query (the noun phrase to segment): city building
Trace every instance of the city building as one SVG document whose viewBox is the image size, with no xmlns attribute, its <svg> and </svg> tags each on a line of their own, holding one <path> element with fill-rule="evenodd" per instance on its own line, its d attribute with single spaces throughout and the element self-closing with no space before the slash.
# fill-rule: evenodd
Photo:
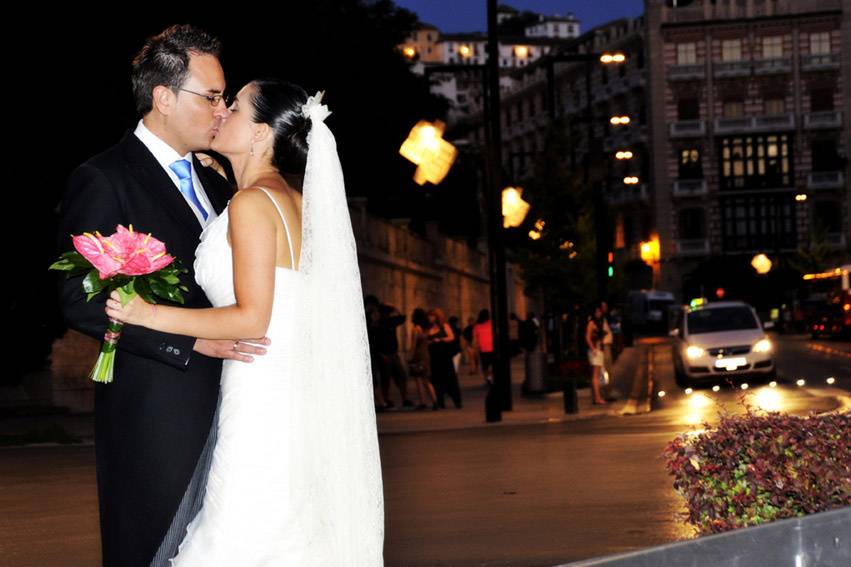
<svg viewBox="0 0 851 567">
<path fill-rule="evenodd" d="M 851 143 L 846 125 L 851 113 L 851 16 L 847 0 L 646 0 L 646 14 L 649 93 L 654 217 L 661 247 L 661 287 L 680 293 L 695 293 L 698 282 L 694 275 L 712 258 L 747 264 L 756 253 L 782 259 L 816 244 L 826 244 L 838 253 L 847 251 L 851 227 L 847 159 Z"/>
</svg>

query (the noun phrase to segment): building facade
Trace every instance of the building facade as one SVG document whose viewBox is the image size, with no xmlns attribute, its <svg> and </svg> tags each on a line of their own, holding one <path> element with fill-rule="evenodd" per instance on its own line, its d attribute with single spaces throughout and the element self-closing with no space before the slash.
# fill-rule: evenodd
<svg viewBox="0 0 851 567">
<path fill-rule="evenodd" d="M 678 1 L 646 0 L 646 11 L 651 127 L 652 178 L 656 189 L 653 202 L 655 221 L 661 244 L 661 287 L 680 293 L 695 293 L 690 276 L 711 258 L 722 257 L 748 263 L 758 253 L 781 258 L 821 243 L 840 253 L 848 250 L 851 228 L 847 156 L 851 143 L 846 125 L 851 109 L 851 3 L 846 0 L 706 0 Z"/>
</svg>

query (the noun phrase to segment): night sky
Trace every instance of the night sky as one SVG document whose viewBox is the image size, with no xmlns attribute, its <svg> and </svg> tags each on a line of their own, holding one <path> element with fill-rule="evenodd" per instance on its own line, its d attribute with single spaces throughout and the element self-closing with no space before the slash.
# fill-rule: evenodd
<svg viewBox="0 0 851 567">
<path fill-rule="evenodd" d="M 598 25 L 617 18 L 638 16 L 643 12 L 644 0 L 577 0 L 573 1 L 557 0 L 511 0 L 503 3 L 522 11 L 527 10 L 547 15 L 564 14 L 571 12 L 582 22 L 580 30 L 584 32 Z M 421 21 L 434 25 L 443 32 L 455 33 L 460 32 L 486 31 L 486 0 L 396 0 L 396 4 L 417 13 Z"/>
</svg>

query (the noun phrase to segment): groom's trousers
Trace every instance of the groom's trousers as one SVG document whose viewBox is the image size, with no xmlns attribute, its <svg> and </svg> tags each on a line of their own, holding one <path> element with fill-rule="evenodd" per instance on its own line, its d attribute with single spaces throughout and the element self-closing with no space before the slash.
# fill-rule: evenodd
<svg viewBox="0 0 851 567">
<path fill-rule="evenodd" d="M 170 567 L 169 559 L 173 558 L 177 555 L 179 546 L 186 534 L 187 526 L 199 512 L 202 506 L 214 450 L 217 438 L 219 409 L 221 402 L 221 390 L 207 439 L 194 471 L 178 509 L 162 542 L 152 562 L 150 567 Z"/>
</svg>

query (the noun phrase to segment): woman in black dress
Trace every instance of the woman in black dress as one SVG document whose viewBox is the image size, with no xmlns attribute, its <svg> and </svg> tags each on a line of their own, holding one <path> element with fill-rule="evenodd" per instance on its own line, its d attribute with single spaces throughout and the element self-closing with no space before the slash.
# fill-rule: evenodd
<svg viewBox="0 0 851 567">
<path fill-rule="evenodd" d="M 461 398 L 459 382 L 452 359 L 455 353 L 455 334 L 446 320 L 444 313 L 440 308 L 434 308 L 428 312 L 429 321 L 433 324 L 429 330 L 429 351 L 431 363 L 432 380 L 437 394 L 438 407 L 445 408 L 444 396 L 448 393 L 452 399 L 456 408 L 460 409 L 463 405 Z"/>
</svg>

